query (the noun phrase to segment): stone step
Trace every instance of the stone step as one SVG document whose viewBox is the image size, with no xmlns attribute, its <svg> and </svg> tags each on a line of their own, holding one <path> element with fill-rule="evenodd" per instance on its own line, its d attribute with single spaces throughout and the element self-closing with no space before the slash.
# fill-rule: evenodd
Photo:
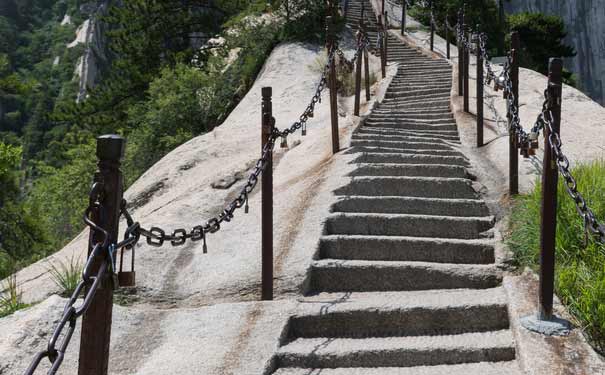
<svg viewBox="0 0 605 375">
<path fill-rule="evenodd" d="M 455 122 L 445 122 L 436 124 L 432 124 L 423 122 L 416 122 L 408 121 L 404 123 L 394 120 L 390 120 L 376 119 L 368 118 L 364 124 L 364 127 L 394 128 L 397 129 L 418 130 L 422 131 L 423 130 L 443 130 L 456 131 L 457 129 Z"/>
<path fill-rule="evenodd" d="M 367 140 L 383 140 L 387 141 L 391 140 L 398 141 L 413 141 L 432 142 L 440 144 L 452 145 L 459 146 L 458 138 L 455 136 L 446 137 L 444 136 L 420 134 L 416 134 L 412 131 L 407 133 L 391 135 L 393 134 L 368 133 L 364 132 L 357 132 L 353 134 L 352 139 Z"/>
<path fill-rule="evenodd" d="M 424 262 L 376 261 L 331 259 L 313 261 L 310 272 L 310 293 L 325 292 L 368 292 L 403 291 L 449 289 L 480 289 L 493 288 L 499 286 L 502 280 L 502 274 L 494 265 L 476 264 L 455 264 Z"/>
<path fill-rule="evenodd" d="M 423 99 L 440 100 L 449 100 L 449 91 L 435 92 L 423 92 L 425 93 L 417 92 L 411 92 L 405 89 L 390 89 L 385 94 L 385 98 L 396 98 L 402 101 L 408 98 L 415 100 Z"/>
<path fill-rule="evenodd" d="M 450 102 L 449 97 L 445 97 L 437 99 L 435 98 L 421 98 L 419 99 L 409 98 L 405 100 L 402 98 L 393 98 L 385 97 L 382 103 L 386 105 L 391 104 L 398 106 L 402 109 L 406 107 L 413 106 L 419 107 L 424 106 L 430 107 L 431 106 L 442 106 L 449 105 Z"/>
<path fill-rule="evenodd" d="M 373 293 L 356 292 L 346 295 L 339 293 L 324 293 L 304 298 L 297 314 L 290 320 L 288 336 L 294 338 L 330 337 L 347 338 L 441 335 L 450 335 L 471 332 L 495 331 L 509 328 L 506 300 L 506 295 L 502 287 L 486 289 L 466 289 Z"/>
<path fill-rule="evenodd" d="M 351 176 L 389 176 L 426 177 L 459 178 L 468 178 L 466 168 L 460 166 L 433 164 L 390 164 L 388 163 L 380 164 L 360 163 L 355 170 L 348 174 Z"/>
<path fill-rule="evenodd" d="M 422 197 L 398 196 L 357 196 L 353 195 L 343 197 L 333 204 L 332 208 L 332 212 L 375 213 L 410 214 L 427 215 L 474 217 L 489 216 L 489 211 L 483 200 L 471 199 L 426 198 Z"/>
<path fill-rule="evenodd" d="M 455 150 L 446 150 L 424 149 L 409 149 L 393 148 L 381 146 L 351 146 L 346 152 L 347 154 L 364 153 L 381 153 L 385 154 L 389 153 L 396 154 L 410 154 L 428 156 L 450 156 L 463 157 L 463 153 L 459 151 Z"/>
<path fill-rule="evenodd" d="M 375 164 L 382 163 L 409 164 L 441 164 L 461 166 L 467 167 L 469 164 L 466 158 L 458 156 L 439 156 L 433 155 L 413 154 L 391 153 L 369 152 L 363 152 L 352 162 L 357 163 L 371 163 Z"/>
<path fill-rule="evenodd" d="M 333 191 L 335 195 L 385 196 L 399 196 L 433 198 L 466 199 L 478 199 L 478 193 L 473 189 L 471 180 L 463 178 L 421 177 L 393 176 L 371 176 L 367 177 L 352 177 L 348 184 Z"/>
<path fill-rule="evenodd" d="M 493 235 L 490 231 L 494 224 L 494 217 L 467 217 L 399 214 L 360 213 L 332 213 L 327 217 L 323 234 L 360 235 L 409 236 L 439 238 L 473 239 L 488 238 Z"/>
<path fill-rule="evenodd" d="M 442 239 L 398 236 L 335 235 L 321 236 L 320 243 L 320 258 L 356 260 L 396 261 L 421 262 L 483 264 L 489 264 L 494 262 L 494 248 L 490 241 L 478 240 Z"/>
<path fill-rule="evenodd" d="M 438 88 L 433 87 L 411 88 L 407 85 L 403 84 L 394 84 L 388 87 L 387 93 L 396 93 L 401 94 L 405 96 L 422 95 L 432 94 L 449 95 L 451 90 L 447 88 L 436 87 Z"/>
<path fill-rule="evenodd" d="M 381 119 L 388 118 L 400 120 L 404 121 L 407 120 L 413 121 L 416 120 L 423 120 L 429 122 L 437 120 L 447 120 L 451 121 L 455 119 L 451 113 L 439 112 L 432 112 L 422 113 L 420 112 L 414 113 L 399 111 L 384 111 L 376 111 L 371 114 L 369 118 L 376 119 Z"/>
<path fill-rule="evenodd" d="M 356 134 L 359 135 L 368 135 L 382 137 L 386 137 L 391 136 L 395 137 L 400 136 L 408 136 L 429 138 L 436 139 L 440 139 L 448 141 L 454 141 L 459 142 L 459 138 L 457 130 L 447 131 L 449 130 L 425 130 L 403 129 L 391 128 L 369 127 L 360 127 Z"/>
<path fill-rule="evenodd" d="M 402 149 L 434 150 L 447 150 L 454 151 L 452 146 L 439 142 L 434 142 L 403 140 L 394 140 L 380 139 L 382 140 L 374 139 L 370 140 L 364 139 L 351 139 L 351 146 L 361 146 L 382 147 Z"/>
<path fill-rule="evenodd" d="M 464 364 L 428 366 L 398 367 L 388 367 L 380 368 L 376 367 L 340 368 L 324 368 L 320 369 L 298 368 L 280 368 L 273 374 L 278 375 L 386 375 L 485 375 L 520 375 L 525 374 L 520 370 L 518 362 L 512 361 L 507 362 L 484 362 Z"/>
</svg>

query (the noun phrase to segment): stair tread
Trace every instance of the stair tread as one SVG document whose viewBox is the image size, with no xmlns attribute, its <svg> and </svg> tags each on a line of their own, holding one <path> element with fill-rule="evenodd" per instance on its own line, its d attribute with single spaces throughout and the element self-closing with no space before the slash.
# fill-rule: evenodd
<svg viewBox="0 0 605 375">
<path fill-rule="evenodd" d="M 390 367 L 374 368 L 370 367 L 364 368 L 344 368 L 334 369 L 326 368 L 320 369 L 298 368 L 283 368 L 274 373 L 276 375 L 375 375 L 478 375 L 521 375 L 522 373 L 516 361 L 508 361 L 504 362 L 485 362 L 462 364 L 427 366 L 399 367 Z"/>
</svg>

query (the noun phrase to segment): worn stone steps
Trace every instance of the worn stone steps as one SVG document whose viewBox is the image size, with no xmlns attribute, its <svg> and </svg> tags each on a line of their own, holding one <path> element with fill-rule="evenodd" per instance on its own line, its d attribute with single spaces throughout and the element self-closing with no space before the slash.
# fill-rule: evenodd
<svg viewBox="0 0 605 375">
<path fill-rule="evenodd" d="M 350 195 L 342 198 L 331 207 L 334 212 L 359 213 L 382 213 L 405 214 L 457 216 L 467 216 L 472 217 L 489 216 L 489 211 L 483 201 L 478 199 L 429 198 L 409 196 L 374 196 Z"/>
<path fill-rule="evenodd" d="M 493 217 L 481 195 L 475 190 L 472 177 L 466 170 L 471 165 L 463 153 L 455 120 L 450 108 L 452 69 L 447 61 L 429 56 L 389 35 L 389 61 L 398 62 L 398 69 L 382 100 L 354 133 L 346 153 L 353 156 L 351 163 L 356 167 L 348 173 L 350 180 L 334 191 L 336 200 L 324 222 L 324 231 L 308 274 L 298 311 L 290 320 L 285 340 L 275 357 L 278 375 L 324 374 L 329 375 L 521 375 L 516 358 L 514 339 L 509 328 L 507 298 L 502 287 L 502 271 L 497 262 Z M 369 0 L 350 0 L 347 23 L 355 29 L 362 1 L 366 10 L 373 9 Z M 377 34 L 371 32 L 370 37 L 375 42 Z"/>
<path fill-rule="evenodd" d="M 490 332 L 468 333 L 457 335 L 374 338 L 360 339 L 338 338 L 304 338 L 298 339 L 281 348 L 277 355 L 278 363 L 283 366 L 296 367 L 301 366 L 310 368 L 361 367 L 370 362 L 375 363 L 380 367 L 400 367 L 424 365 L 455 364 L 472 362 L 499 361 L 509 361 L 515 358 L 515 351 L 511 333 L 507 330 Z"/>
<path fill-rule="evenodd" d="M 517 361 L 509 361 L 505 362 L 486 362 L 448 365 L 424 366 L 402 367 L 386 367 L 380 368 L 374 367 L 370 368 L 366 367 L 350 368 L 324 368 L 320 369 L 298 368 L 283 368 L 274 373 L 277 375 L 377 375 L 519 375 L 523 374 L 520 369 Z"/>
<path fill-rule="evenodd" d="M 427 238 L 417 237 L 393 236 L 342 235 L 326 235 L 321 237 L 320 244 L 320 258 L 326 259 L 366 260 L 383 261 L 398 261 L 448 263 L 489 264 L 494 262 L 494 248 L 491 242 L 487 240 L 474 240 Z"/>
</svg>

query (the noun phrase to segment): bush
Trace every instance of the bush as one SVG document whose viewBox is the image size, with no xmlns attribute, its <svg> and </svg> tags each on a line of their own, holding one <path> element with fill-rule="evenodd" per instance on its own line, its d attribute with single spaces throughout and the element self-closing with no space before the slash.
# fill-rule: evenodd
<svg viewBox="0 0 605 375">
<path fill-rule="evenodd" d="M 601 353 L 605 353 L 605 277 L 605 244 L 601 244 L 590 238 L 586 241 L 583 223 L 576 210 L 574 202 L 568 195 L 561 180 L 558 189 L 558 202 L 556 244 L 556 277 L 555 284 L 556 292 L 583 329 L 588 338 Z M 516 263 L 520 266 L 528 266 L 534 269 L 539 268 L 540 212 L 541 187 L 538 185 L 530 194 L 518 197 L 511 216 L 511 234 L 508 242 L 513 250 Z M 605 215 L 605 160 L 601 160 L 575 167 L 572 172 L 578 183 L 578 188 L 584 195 L 588 204 L 594 211 L 597 217 L 603 219 Z"/>
</svg>

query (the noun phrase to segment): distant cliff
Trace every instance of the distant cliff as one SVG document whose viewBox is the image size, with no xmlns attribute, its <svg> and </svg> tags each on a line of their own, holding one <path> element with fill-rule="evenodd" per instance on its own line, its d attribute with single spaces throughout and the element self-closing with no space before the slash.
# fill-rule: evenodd
<svg viewBox="0 0 605 375">
<path fill-rule="evenodd" d="M 605 104 L 605 0 L 511 0 L 504 2 L 506 11 L 510 13 L 523 11 L 538 12 L 560 16 L 564 19 L 568 32 L 567 43 L 574 46 L 578 55 L 566 62 L 566 66 L 578 75 L 579 88 L 599 103 Z"/>
</svg>

